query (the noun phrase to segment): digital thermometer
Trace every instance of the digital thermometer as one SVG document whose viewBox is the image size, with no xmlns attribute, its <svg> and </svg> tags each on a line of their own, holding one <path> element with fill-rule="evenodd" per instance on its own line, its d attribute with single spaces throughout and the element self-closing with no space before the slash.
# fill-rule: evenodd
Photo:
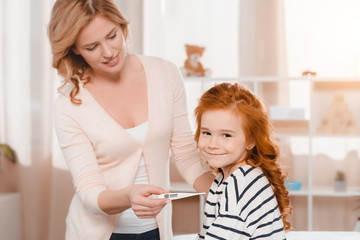
<svg viewBox="0 0 360 240">
<path fill-rule="evenodd" d="M 175 200 L 190 197 L 198 195 L 202 195 L 207 194 L 205 192 L 201 193 L 168 193 L 157 195 L 152 194 L 149 198 L 156 199 L 163 199 L 165 198 L 171 200 Z"/>
</svg>

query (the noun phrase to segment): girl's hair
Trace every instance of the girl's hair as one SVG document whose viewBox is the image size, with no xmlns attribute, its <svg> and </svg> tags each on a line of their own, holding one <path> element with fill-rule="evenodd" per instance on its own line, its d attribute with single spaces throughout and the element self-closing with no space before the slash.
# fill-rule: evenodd
<svg viewBox="0 0 360 240">
<path fill-rule="evenodd" d="M 195 110 L 195 114 L 198 127 L 195 134 L 195 141 L 199 141 L 202 114 L 207 111 L 220 110 L 231 110 L 236 116 L 241 116 L 244 121 L 243 129 L 247 143 L 253 143 L 254 147 L 246 152 L 244 157 L 246 164 L 256 167 L 260 167 L 269 181 L 277 200 L 284 225 L 285 230 L 289 230 L 291 226 L 287 218 L 292 212 L 288 192 L 285 185 L 285 180 L 286 176 L 278 161 L 279 149 L 277 145 L 271 137 L 272 128 L 269 119 L 266 109 L 261 100 L 244 87 L 238 84 L 222 83 L 211 88 L 204 93 L 200 99 L 198 106 Z"/>
<path fill-rule="evenodd" d="M 80 55 L 76 55 L 72 50 L 79 34 L 82 29 L 87 25 L 98 15 L 104 16 L 111 21 L 120 26 L 125 39 L 128 37 L 128 22 L 122 14 L 116 5 L 112 0 L 57 0 L 54 5 L 52 10 L 51 17 L 48 27 L 48 33 L 53 55 L 53 60 L 52 65 L 64 79 L 62 85 L 59 90 L 69 83 L 73 83 L 74 86 L 70 94 L 71 101 L 76 104 L 81 104 L 81 100 L 76 98 L 75 98 L 79 91 L 79 84 L 81 80 L 89 81 L 89 78 L 83 79 L 83 75 L 85 71 L 89 66 L 86 62 Z"/>
</svg>

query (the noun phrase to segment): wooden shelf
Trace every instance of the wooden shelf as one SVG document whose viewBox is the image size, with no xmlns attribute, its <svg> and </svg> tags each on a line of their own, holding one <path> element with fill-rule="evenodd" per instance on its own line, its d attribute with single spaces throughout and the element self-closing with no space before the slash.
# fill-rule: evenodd
<svg viewBox="0 0 360 240">
<path fill-rule="evenodd" d="M 360 88 L 360 81 L 314 81 L 313 86 L 313 87 L 315 91 L 328 90 L 359 90 Z"/>
<path fill-rule="evenodd" d="M 349 187 L 347 191 L 342 192 L 334 191 L 332 187 L 330 186 L 319 186 L 317 187 L 313 187 L 312 194 L 312 196 L 316 197 L 317 196 L 322 197 L 320 196 L 327 197 L 356 197 L 360 196 L 360 188 L 357 188 Z"/>
<path fill-rule="evenodd" d="M 296 137 L 303 138 L 307 138 L 310 136 L 307 134 L 292 134 L 288 133 L 290 134 L 275 134 L 275 137 L 278 138 L 296 138 L 294 137 L 298 138 Z"/>
<path fill-rule="evenodd" d="M 323 135 L 317 134 L 312 136 L 315 138 L 325 138 L 327 139 L 332 138 L 337 139 L 335 138 L 339 139 L 356 138 L 360 138 L 360 134 L 348 135 L 343 135 L 329 134 Z"/>
<path fill-rule="evenodd" d="M 311 192 L 311 195 L 315 197 L 317 196 L 336 197 L 355 197 L 360 196 L 360 188 L 354 188 L 350 187 L 347 191 L 343 192 L 337 192 L 333 190 L 331 186 L 321 186 L 319 187 L 314 187 Z M 184 182 L 172 182 L 171 185 L 171 191 L 176 192 L 197 192 L 190 185 Z M 309 190 L 306 188 L 302 188 L 304 189 L 293 191 L 295 190 L 289 191 L 290 196 L 309 196 L 310 194 Z"/>
<path fill-rule="evenodd" d="M 289 195 L 292 196 L 307 196 L 309 195 L 309 191 L 305 189 L 303 190 L 293 190 L 289 191 Z"/>
<path fill-rule="evenodd" d="M 309 133 L 309 121 L 307 120 L 272 120 L 271 122 L 274 129 L 274 132 L 277 134 L 298 134 L 300 135 L 304 134 L 304 135 Z"/>
<path fill-rule="evenodd" d="M 359 139 L 360 141 L 360 134 L 354 135 L 324 135 L 314 134 L 310 136 L 315 139 L 322 139 L 320 138 L 329 139 Z M 283 132 L 285 133 L 275 133 L 275 137 L 280 138 L 285 138 L 300 137 L 304 137 L 309 138 L 309 134 L 306 133 L 302 134 L 287 133 Z"/>
</svg>

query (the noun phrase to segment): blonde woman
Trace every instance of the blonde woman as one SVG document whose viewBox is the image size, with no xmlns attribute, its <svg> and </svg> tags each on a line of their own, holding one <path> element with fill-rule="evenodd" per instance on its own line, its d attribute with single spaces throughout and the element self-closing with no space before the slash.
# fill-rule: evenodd
<svg viewBox="0 0 360 240">
<path fill-rule="evenodd" d="M 171 222 L 171 206 L 167 199 L 149 199 L 149 195 L 169 192 L 169 147 L 171 151 L 171 158 L 177 166 L 185 179 L 199 191 L 208 191 L 213 176 L 200 163 L 195 141 L 188 123 L 184 89 L 182 80 L 178 70 L 173 64 L 159 58 L 134 55 L 127 52 L 126 41 L 128 34 L 128 23 L 112 0 L 57 0 L 53 8 L 48 30 L 53 56 L 53 66 L 64 79 L 55 103 L 55 126 L 60 146 L 73 178 L 75 192 L 66 221 L 66 239 L 172 239 Z"/>
</svg>

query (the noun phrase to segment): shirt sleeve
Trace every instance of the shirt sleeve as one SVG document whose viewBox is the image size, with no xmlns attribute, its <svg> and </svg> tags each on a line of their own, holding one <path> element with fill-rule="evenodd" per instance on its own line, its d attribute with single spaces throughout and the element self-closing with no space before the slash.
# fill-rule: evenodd
<svg viewBox="0 0 360 240">
<path fill-rule="evenodd" d="M 173 68 L 171 72 L 173 95 L 173 115 L 172 117 L 173 125 L 170 145 L 171 149 L 171 156 L 172 160 L 178 168 L 180 173 L 188 183 L 192 186 L 197 177 L 209 170 L 201 163 L 200 157 L 194 137 L 190 127 L 186 103 L 186 96 L 183 81 L 179 71 L 175 65 L 172 65 Z"/>
<path fill-rule="evenodd" d="M 217 216 L 216 220 L 210 225 L 204 237 L 204 239 L 208 240 L 217 239 L 223 239 L 242 240 L 246 240 L 250 239 L 250 234 L 245 231 L 246 229 L 246 224 L 244 220 L 240 219 L 238 215 L 233 212 L 229 211 L 227 215 L 221 215 Z"/>
<path fill-rule="evenodd" d="M 232 196 L 232 192 L 227 192 L 233 190 L 233 188 L 228 189 L 227 187 L 219 190 L 217 186 L 219 182 L 219 178 L 217 178 L 212 185 L 206 204 L 205 211 L 206 220 L 203 225 L 201 231 L 199 235 L 199 239 L 207 239 L 205 240 L 220 239 L 245 240 L 249 240 L 251 235 L 248 231 L 247 226 L 247 217 L 242 217 L 239 213 L 241 208 L 242 208 Z M 218 202 L 216 200 L 220 194 L 222 199 Z"/>
<path fill-rule="evenodd" d="M 82 129 L 78 122 L 74 119 L 74 115 L 71 108 L 72 107 L 69 99 L 61 95 L 56 99 L 54 106 L 54 112 L 55 128 L 59 144 L 65 159 L 67 165 L 71 173 L 75 190 L 80 200 L 85 207 L 86 208 L 95 214 L 101 214 L 108 215 L 100 209 L 97 200 L 100 193 L 106 189 L 104 177 L 99 166 L 91 143 L 87 136 Z"/>
</svg>

